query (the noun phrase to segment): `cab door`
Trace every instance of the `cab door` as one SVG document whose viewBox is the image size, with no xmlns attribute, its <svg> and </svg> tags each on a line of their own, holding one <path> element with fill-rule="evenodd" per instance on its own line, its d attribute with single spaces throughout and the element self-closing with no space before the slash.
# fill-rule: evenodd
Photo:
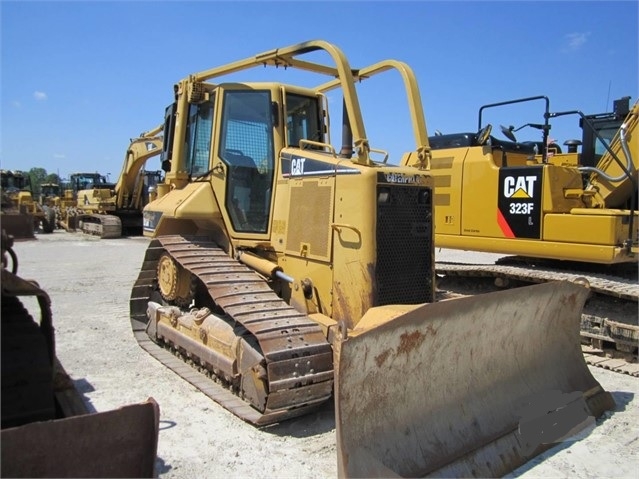
<svg viewBox="0 0 639 479">
<path fill-rule="evenodd" d="M 214 146 L 212 179 L 213 189 L 227 220 L 227 225 L 240 236 L 267 235 L 269 231 L 272 199 L 275 157 L 273 136 L 274 132 L 274 123 L 271 90 L 241 89 L 221 89 L 218 136 Z"/>
</svg>

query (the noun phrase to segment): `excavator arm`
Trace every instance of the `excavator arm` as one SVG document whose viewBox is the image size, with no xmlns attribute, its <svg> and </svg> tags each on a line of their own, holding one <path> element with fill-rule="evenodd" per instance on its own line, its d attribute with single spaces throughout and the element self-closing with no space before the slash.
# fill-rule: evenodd
<svg viewBox="0 0 639 479">
<path fill-rule="evenodd" d="M 147 160 L 161 153 L 163 144 L 163 137 L 158 135 L 162 130 L 163 124 L 153 129 L 140 135 L 139 137 L 132 139 L 126 153 L 122 171 L 115 187 L 116 201 L 116 205 L 117 209 L 141 209 L 142 205 L 141 203 L 144 175 L 140 173 Z"/>
</svg>

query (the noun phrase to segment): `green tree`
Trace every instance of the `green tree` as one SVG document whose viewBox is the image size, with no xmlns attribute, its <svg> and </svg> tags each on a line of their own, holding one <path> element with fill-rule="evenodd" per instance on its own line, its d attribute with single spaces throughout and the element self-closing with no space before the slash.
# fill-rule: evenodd
<svg viewBox="0 0 639 479">
<path fill-rule="evenodd" d="M 61 180 L 58 174 L 54 173 L 51 173 L 46 176 L 44 183 L 61 184 Z"/>
<path fill-rule="evenodd" d="M 34 167 L 29 170 L 28 174 L 30 178 L 31 186 L 32 190 L 32 194 L 36 197 L 39 195 L 41 187 L 39 186 L 44 183 L 47 176 L 47 172 L 44 168 Z"/>
</svg>

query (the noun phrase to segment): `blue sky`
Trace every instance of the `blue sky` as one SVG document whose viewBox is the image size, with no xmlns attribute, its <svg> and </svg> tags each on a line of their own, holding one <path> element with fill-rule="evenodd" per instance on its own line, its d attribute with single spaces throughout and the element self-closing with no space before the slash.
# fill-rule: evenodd
<svg viewBox="0 0 639 479">
<path fill-rule="evenodd" d="M 587 114 L 610 111 L 613 100 L 623 96 L 638 97 L 638 1 L 493 2 L 429 1 L 390 2 L 342 1 L 249 2 L 245 1 L 103 1 L 0 1 L 1 34 L 1 120 L 0 167 L 14 169 L 40 167 L 64 177 L 76 170 L 98 171 L 116 180 L 130 139 L 162 122 L 165 107 L 172 101 L 172 85 L 184 76 L 276 48 L 314 39 L 328 40 L 343 50 L 353 67 L 361 67 L 389 58 L 407 62 L 415 71 L 420 88 L 429 134 L 477 130 L 479 108 L 486 104 L 539 95 L 549 96 L 551 111 L 580 110 Z M 359 90 L 370 146 L 390 151 L 390 162 L 415 147 L 402 83 L 396 73 L 387 73 L 361 84 Z M 528 106 L 484 113 L 484 120 L 494 125 L 493 133 L 500 138 L 499 124 L 518 126 L 542 121 L 543 103 L 536 102 Z M 236 81 L 281 81 L 313 87 L 326 78 L 260 68 L 227 78 Z M 575 117 L 554 122 L 551 136 L 560 142 L 581 136 Z M 331 101 L 333 126 L 341 122 L 341 101 Z M 517 132 L 519 140 L 540 140 L 537 129 Z M 339 148 L 340 135 L 333 129 L 333 143 Z M 146 168 L 160 168 L 157 156 Z"/>
</svg>

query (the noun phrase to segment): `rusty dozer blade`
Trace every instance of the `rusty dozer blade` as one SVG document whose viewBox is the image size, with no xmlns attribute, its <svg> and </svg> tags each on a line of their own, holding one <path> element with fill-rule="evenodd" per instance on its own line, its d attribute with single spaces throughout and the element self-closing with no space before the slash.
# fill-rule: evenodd
<svg viewBox="0 0 639 479">
<path fill-rule="evenodd" d="M 554 282 L 407 308 L 382 307 L 371 310 L 347 338 L 335 340 L 335 402 L 339 477 L 498 477 L 508 473 L 551 446 L 594 424 L 594 418 L 615 406 L 612 396 L 603 390 L 587 368 L 580 346 L 580 314 L 588 294 L 587 288 L 567 282 Z"/>
<path fill-rule="evenodd" d="M 105 477 L 109 478 L 124 477 L 156 477 L 155 472 L 159 427 L 159 405 L 150 397 L 146 402 L 125 406 L 115 410 L 76 416 L 49 421 L 36 422 L 13 428 L 3 429 L 0 434 L 1 456 L 1 477 Z"/>
</svg>

